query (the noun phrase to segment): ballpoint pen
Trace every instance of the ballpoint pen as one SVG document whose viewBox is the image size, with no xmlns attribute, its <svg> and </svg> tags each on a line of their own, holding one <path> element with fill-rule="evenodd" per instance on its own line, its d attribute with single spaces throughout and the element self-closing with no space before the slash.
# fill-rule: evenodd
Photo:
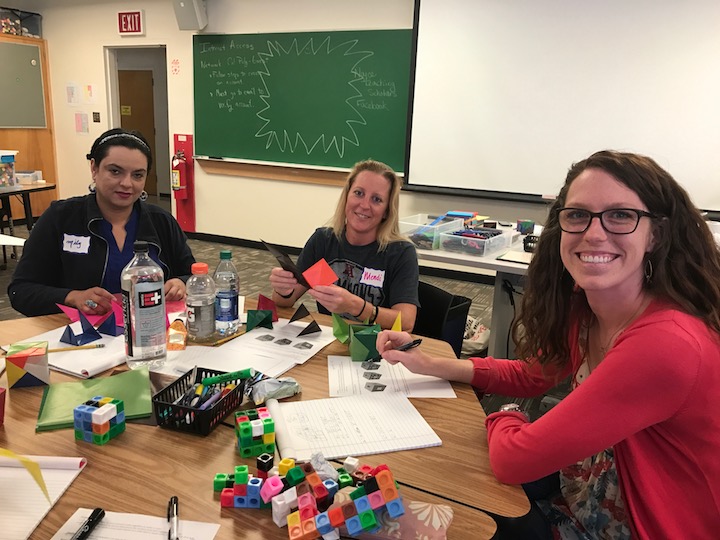
<svg viewBox="0 0 720 540">
<path fill-rule="evenodd" d="M 103 518 L 105 514 L 104 510 L 101 508 L 95 508 L 90 515 L 71 538 L 70 540 L 83 540 L 88 538 L 93 530 Z"/>
<path fill-rule="evenodd" d="M 422 339 L 419 338 L 412 341 L 399 346 L 392 350 L 401 351 L 407 351 L 418 346 L 422 343 Z M 374 362 L 382 360 L 382 355 L 378 353 L 378 355 L 368 360 Z"/>
<path fill-rule="evenodd" d="M 178 496 L 172 496 L 169 501 L 168 505 L 167 518 L 169 525 L 168 540 L 179 540 L 178 525 Z"/>
</svg>

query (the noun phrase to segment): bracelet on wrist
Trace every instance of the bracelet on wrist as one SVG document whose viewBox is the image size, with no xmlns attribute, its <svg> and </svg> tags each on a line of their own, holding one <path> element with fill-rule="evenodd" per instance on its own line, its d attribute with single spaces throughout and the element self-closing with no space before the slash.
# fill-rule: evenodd
<svg viewBox="0 0 720 540">
<path fill-rule="evenodd" d="M 282 294 L 276 290 L 273 291 L 279 296 L 284 299 L 288 299 L 292 297 L 294 293 L 294 288 L 290 293 L 286 295 Z"/>
<path fill-rule="evenodd" d="M 353 316 L 357 319 L 359 319 L 365 310 L 366 304 L 367 306 L 367 301 L 363 299 L 363 305 L 360 311 L 357 315 Z"/>
<path fill-rule="evenodd" d="M 373 305 L 373 312 L 371 317 L 369 321 L 369 324 L 374 324 L 377 318 L 379 311 L 379 307 L 375 305 Z"/>
</svg>

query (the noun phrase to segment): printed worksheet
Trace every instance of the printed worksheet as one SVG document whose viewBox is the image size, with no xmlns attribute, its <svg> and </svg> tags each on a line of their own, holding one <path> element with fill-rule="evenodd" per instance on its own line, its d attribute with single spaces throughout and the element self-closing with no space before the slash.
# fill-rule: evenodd
<svg viewBox="0 0 720 540">
<path fill-rule="evenodd" d="M 421 398 L 455 398 L 456 394 L 448 381 L 436 377 L 414 374 L 400 364 L 391 365 L 386 360 L 359 362 L 353 362 L 349 356 L 334 356 L 330 355 L 328 361 L 329 395 L 333 397 L 379 393 L 401 393 L 408 397 Z"/>
</svg>

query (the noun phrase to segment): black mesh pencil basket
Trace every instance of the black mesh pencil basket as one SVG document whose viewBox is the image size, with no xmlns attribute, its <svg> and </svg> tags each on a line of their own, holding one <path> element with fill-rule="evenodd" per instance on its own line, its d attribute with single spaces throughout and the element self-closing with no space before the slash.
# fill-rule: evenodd
<svg viewBox="0 0 720 540">
<path fill-rule="evenodd" d="M 213 384 L 203 393 L 196 393 L 196 384 L 200 384 L 204 378 L 226 375 L 226 372 L 198 367 L 189 371 L 153 396 L 153 408 L 157 424 L 162 427 L 206 436 L 226 417 L 242 404 L 246 380 L 238 378 Z"/>
</svg>

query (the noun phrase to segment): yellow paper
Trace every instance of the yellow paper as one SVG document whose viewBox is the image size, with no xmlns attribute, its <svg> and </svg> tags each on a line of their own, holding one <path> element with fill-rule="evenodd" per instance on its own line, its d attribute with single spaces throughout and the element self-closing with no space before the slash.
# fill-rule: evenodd
<svg viewBox="0 0 720 540">
<path fill-rule="evenodd" d="M 401 312 L 398 312 L 396 319 L 393 324 L 391 330 L 400 332 L 402 329 L 401 316 Z"/>
<path fill-rule="evenodd" d="M 49 503 L 53 505 L 43 478 L 41 469 L 38 463 L 6 449 L 0 448 L 0 456 L 18 460 L 28 471 L 34 479 L 42 491 Z"/>
</svg>

